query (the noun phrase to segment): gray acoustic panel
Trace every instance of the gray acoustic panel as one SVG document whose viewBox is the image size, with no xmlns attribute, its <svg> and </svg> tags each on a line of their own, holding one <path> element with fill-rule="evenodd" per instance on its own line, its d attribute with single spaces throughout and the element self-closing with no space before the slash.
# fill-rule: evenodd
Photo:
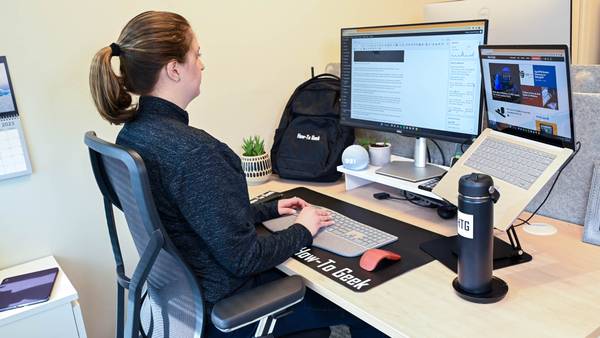
<svg viewBox="0 0 600 338">
<path fill-rule="evenodd" d="M 600 65 L 571 65 L 571 83 L 573 92 L 584 93 L 600 93 Z"/>
<path fill-rule="evenodd" d="M 578 224 L 583 224 L 591 182 L 594 162 L 600 160 L 600 94 L 580 93 L 573 93 L 573 99 L 575 134 L 576 141 L 581 142 L 582 146 L 580 151 L 564 170 L 547 202 L 540 210 L 540 214 Z M 536 208 L 546 195 L 552 179 L 541 191 L 526 209 L 531 211 Z"/>
</svg>

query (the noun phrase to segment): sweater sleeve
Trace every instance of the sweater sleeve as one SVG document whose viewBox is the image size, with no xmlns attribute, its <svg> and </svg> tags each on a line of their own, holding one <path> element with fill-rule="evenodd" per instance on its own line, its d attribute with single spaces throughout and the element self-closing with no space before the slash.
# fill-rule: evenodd
<svg viewBox="0 0 600 338">
<path fill-rule="evenodd" d="M 301 225 L 296 224 L 283 231 L 265 236 L 258 236 L 254 226 L 255 214 L 249 203 L 247 188 L 241 168 L 231 156 L 214 147 L 206 146 L 186 154 L 186 159 L 178 164 L 167 188 L 184 216 L 194 230 L 203 240 L 218 263 L 233 274 L 242 277 L 265 271 L 282 263 L 303 247 L 312 244 L 312 237 L 309 231 Z"/>
<path fill-rule="evenodd" d="M 276 218 L 280 216 L 278 210 L 278 201 L 274 200 L 276 201 L 272 201 L 264 203 L 259 203 L 251 204 L 251 208 L 254 216 L 254 223 L 259 223 L 271 219 Z"/>
</svg>

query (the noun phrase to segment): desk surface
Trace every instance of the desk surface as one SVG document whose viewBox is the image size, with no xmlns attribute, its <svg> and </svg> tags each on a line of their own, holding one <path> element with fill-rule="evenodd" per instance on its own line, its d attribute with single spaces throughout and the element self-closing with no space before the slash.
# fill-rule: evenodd
<svg viewBox="0 0 600 338">
<path fill-rule="evenodd" d="M 11 322 L 33 315 L 78 299 L 78 295 L 75 289 L 56 261 L 53 256 L 48 256 L 43 258 L 39 259 L 15 266 L 0 270 L 0 281 L 5 278 L 56 267 L 58 267 L 59 271 L 50 298 L 47 302 L 26 306 L 11 310 L 0 312 L 0 326 L 5 325 Z"/>
<path fill-rule="evenodd" d="M 451 284 L 456 275 L 437 261 L 432 262 L 402 275 L 364 293 L 355 293 L 291 258 L 279 266 L 282 271 L 303 276 L 310 288 L 392 337 L 500 337 L 584 337 L 595 333 L 594 337 L 600 334 L 600 247 L 581 242 L 584 227 L 538 216 L 533 220 L 548 222 L 558 227 L 558 233 L 548 237 L 530 235 L 517 228 L 518 235 L 523 249 L 534 257 L 532 262 L 494 271 L 494 275 L 503 279 L 509 286 L 509 292 L 501 302 L 486 305 L 470 303 L 456 296 Z M 281 191 L 303 186 L 336 198 L 444 235 L 456 235 L 456 224 L 454 220 L 442 220 L 433 209 L 420 208 L 407 202 L 392 200 L 378 201 L 371 197 L 373 193 L 383 191 L 394 193 L 394 189 L 374 183 L 346 192 L 343 182 L 329 184 L 288 181 L 273 177 L 268 183 L 249 187 L 250 195 L 255 196 L 268 190 Z M 496 236 L 507 240 L 505 233 L 496 231 Z"/>
</svg>

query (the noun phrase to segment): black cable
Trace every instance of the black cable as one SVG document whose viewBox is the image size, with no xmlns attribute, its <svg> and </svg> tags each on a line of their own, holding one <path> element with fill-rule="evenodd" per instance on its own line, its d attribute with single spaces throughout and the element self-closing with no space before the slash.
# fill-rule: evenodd
<svg viewBox="0 0 600 338">
<path fill-rule="evenodd" d="M 426 147 L 427 153 L 428 162 L 431 163 L 431 158 L 429 148 Z"/>
<path fill-rule="evenodd" d="M 445 156 L 440 145 L 434 140 L 432 139 L 430 139 L 437 147 L 440 153 L 442 160 L 442 165 L 446 166 L 446 161 Z"/>
<path fill-rule="evenodd" d="M 400 200 L 404 200 L 402 201 L 407 200 L 409 199 L 405 198 L 402 198 L 390 196 L 389 199 Z"/>
<path fill-rule="evenodd" d="M 408 196 L 406 191 L 403 191 L 403 194 L 407 201 L 411 203 L 421 207 L 432 208 L 437 208 L 438 206 L 426 200 L 422 199 L 417 195 L 410 193 L 412 196 L 412 198 Z M 418 201 L 420 201 L 427 204 L 424 204 L 418 203 Z"/>
<path fill-rule="evenodd" d="M 516 227 L 515 228 L 524 224 L 529 224 L 527 225 L 531 224 L 526 220 L 523 220 L 523 219 L 519 217 L 516 219 L 522 222 L 516 225 L 512 225 L 512 227 Z"/>
<path fill-rule="evenodd" d="M 547 200 L 549 197 L 562 172 L 568 165 L 575 156 L 579 151 L 581 147 L 580 141 L 576 142 L 576 149 L 574 152 L 568 159 L 562 167 L 558 171 L 554 181 L 551 186 L 545 198 L 544 199 L 531 215 L 525 220 L 521 220 L 522 222 L 512 226 L 516 227 L 520 226 L 524 224 L 529 224 L 529 222 L 532 218 L 541 208 Z"/>
<path fill-rule="evenodd" d="M 401 200 L 408 200 L 405 198 L 401 198 L 392 196 L 388 193 L 384 192 L 374 193 L 373 196 L 374 198 L 380 200 L 390 199 Z"/>
<path fill-rule="evenodd" d="M 374 198 L 379 200 L 392 199 L 398 200 L 407 201 L 420 207 L 431 208 L 436 208 L 439 206 L 427 200 L 422 198 L 418 195 L 411 193 L 407 193 L 406 191 L 402 190 L 402 195 L 403 193 L 404 198 L 394 197 L 389 194 L 385 192 L 381 192 L 373 194 Z M 412 196 L 407 195 L 409 194 Z"/>
</svg>

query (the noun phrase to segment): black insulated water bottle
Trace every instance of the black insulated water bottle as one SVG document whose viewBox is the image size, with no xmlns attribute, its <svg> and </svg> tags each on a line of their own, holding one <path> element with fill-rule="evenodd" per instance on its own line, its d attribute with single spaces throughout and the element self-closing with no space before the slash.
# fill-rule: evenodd
<svg viewBox="0 0 600 338">
<path fill-rule="evenodd" d="M 469 301 L 480 303 L 492 303 L 501 300 L 506 294 L 508 290 L 507 284 L 499 278 L 493 277 L 493 207 L 500 197 L 499 193 L 494 187 L 492 178 L 488 175 L 474 173 L 469 175 L 462 176 L 459 181 L 458 214 L 457 220 L 458 240 L 458 276 L 453 282 L 453 286 L 460 297 Z"/>
</svg>

